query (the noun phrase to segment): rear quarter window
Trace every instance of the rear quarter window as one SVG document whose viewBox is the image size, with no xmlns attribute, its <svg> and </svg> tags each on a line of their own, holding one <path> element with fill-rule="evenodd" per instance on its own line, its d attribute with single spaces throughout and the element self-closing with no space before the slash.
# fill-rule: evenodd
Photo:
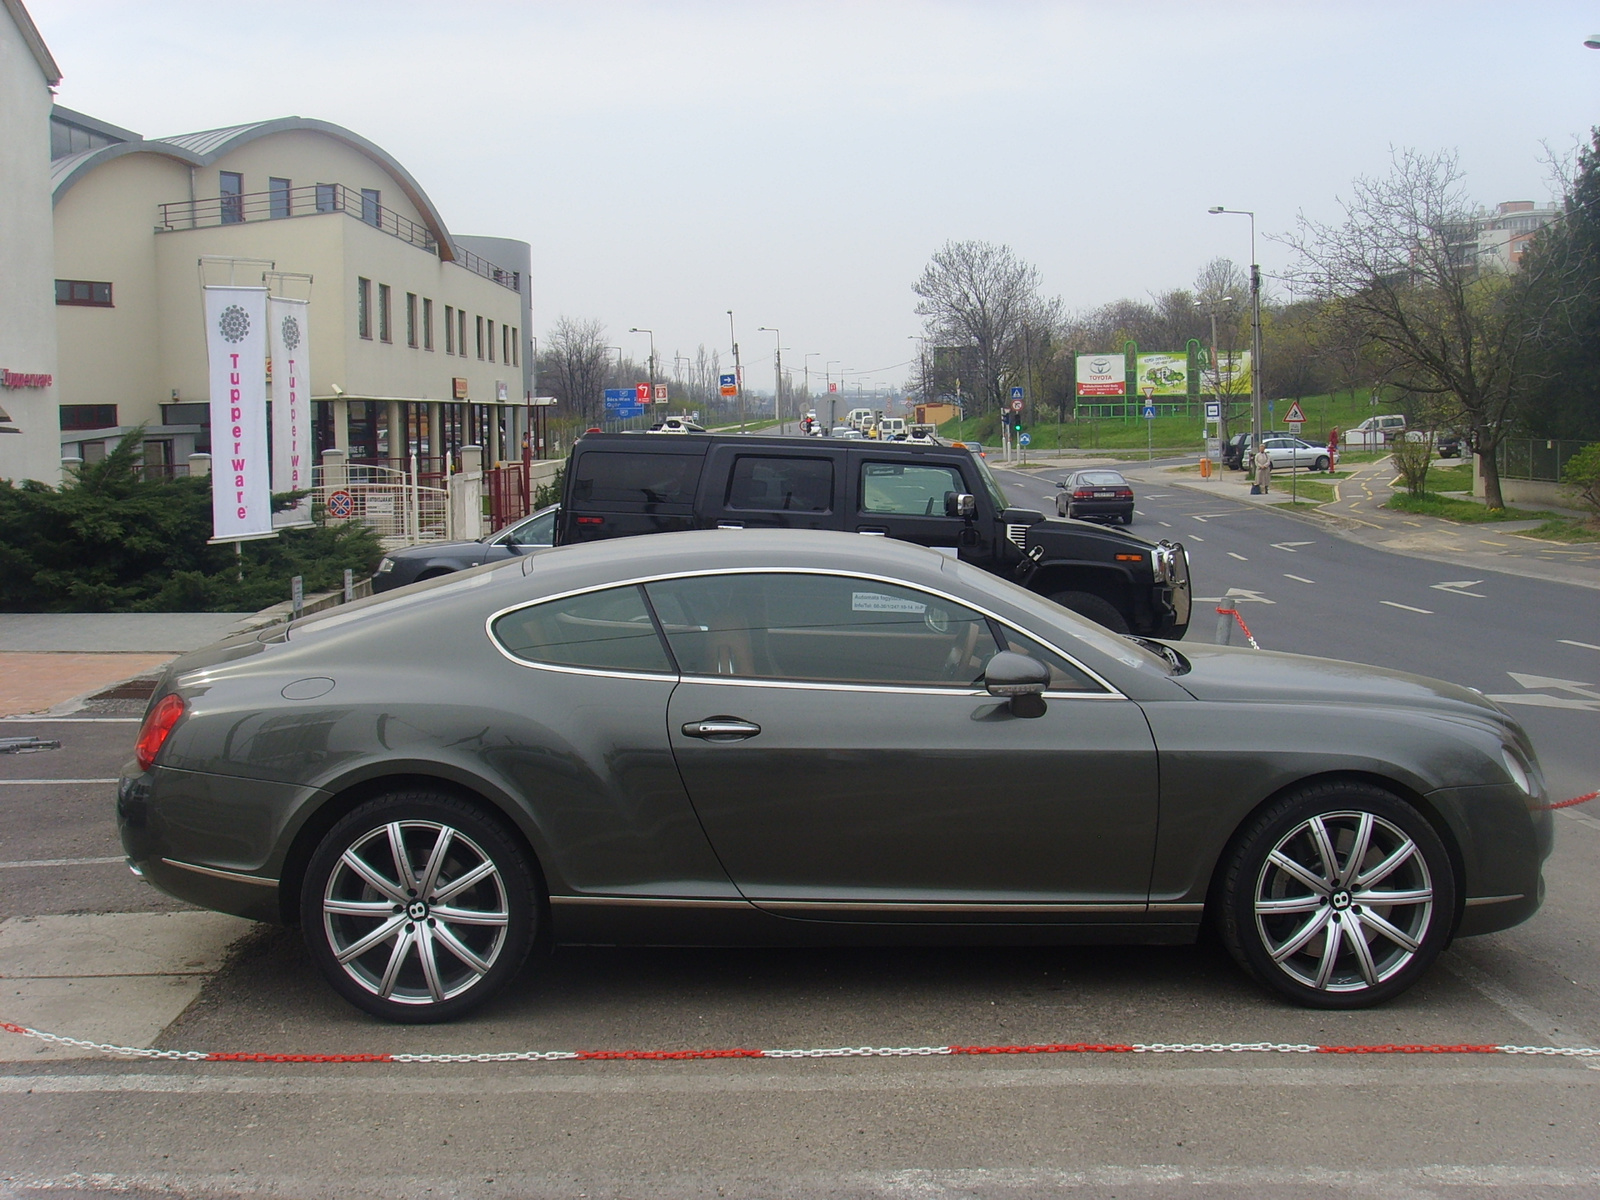
<svg viewBox="0 0 1600 1200">
<path fill-rule="evenodd" d="M 592 451 L 578 455 L 570 497 L 575 504 L 620 504 L 632 506 L 670 505 L 692 506 L 699 481 L 703 456 L 665 453 L 616 453 Z"/>
</svg>

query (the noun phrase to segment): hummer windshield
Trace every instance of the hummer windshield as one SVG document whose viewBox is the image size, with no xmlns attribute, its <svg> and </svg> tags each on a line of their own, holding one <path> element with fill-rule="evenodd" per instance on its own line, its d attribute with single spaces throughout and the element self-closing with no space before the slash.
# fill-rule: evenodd
<svg viewBox="0 0 1600 1200">
<path fill-rule="evenodd" d="M 992 474 L 985 460 L 977 454 L 973 454 L 972 458 L 978 469 L 990 496 L 994 503 L 998 512 L 1010 507 L 1009 501 L 998 482 Z"/>
</svg>

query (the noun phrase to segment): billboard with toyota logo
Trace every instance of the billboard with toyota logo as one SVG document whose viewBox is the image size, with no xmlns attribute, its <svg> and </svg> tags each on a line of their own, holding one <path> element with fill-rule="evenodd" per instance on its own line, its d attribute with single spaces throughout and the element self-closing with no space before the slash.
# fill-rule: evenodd
<svg viewBox="0 0 1600 1200">
<path fill-rule="evenodd" d="M 1092 354 L 1077 356 L 1077 397 L 1125 396 L 1126 388 L 1125 354 Z"/>
</svg>

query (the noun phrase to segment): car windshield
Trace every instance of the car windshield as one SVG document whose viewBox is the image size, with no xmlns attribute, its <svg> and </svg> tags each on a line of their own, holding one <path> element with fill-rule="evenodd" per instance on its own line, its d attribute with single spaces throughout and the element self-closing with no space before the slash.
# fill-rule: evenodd
<svg viewBox="0 0 1600 1200">
<path fill-rule="evenodd" d="M 985 459 L 975 451 L 972 456 L 979 470 L 990 496 L 999 511 L 1010 507 L 1009 502 L 999 484 L 990 471 Z"/>
</svg>

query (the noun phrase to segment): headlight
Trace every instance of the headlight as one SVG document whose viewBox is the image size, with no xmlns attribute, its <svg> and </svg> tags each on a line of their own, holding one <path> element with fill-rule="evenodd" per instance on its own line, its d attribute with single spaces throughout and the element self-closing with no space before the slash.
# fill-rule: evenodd
<svg viewBox="0 0 1600 1200">
<path fill-rule="evenodd" d="M 1527 795 L 1532 796 L 1533 791 L 1528 772 L 1515 754 L 1507 747 L 1502 747 L 1502 760 L 1513 782 Z"/>
<path fill-rule="evenodd" d="M 395 565 L 393 560 L 388 557 L 384 557 L 380 562 L 377 568 L 376 573 L 380 574 L 392 571 Z"/>
</svg>

